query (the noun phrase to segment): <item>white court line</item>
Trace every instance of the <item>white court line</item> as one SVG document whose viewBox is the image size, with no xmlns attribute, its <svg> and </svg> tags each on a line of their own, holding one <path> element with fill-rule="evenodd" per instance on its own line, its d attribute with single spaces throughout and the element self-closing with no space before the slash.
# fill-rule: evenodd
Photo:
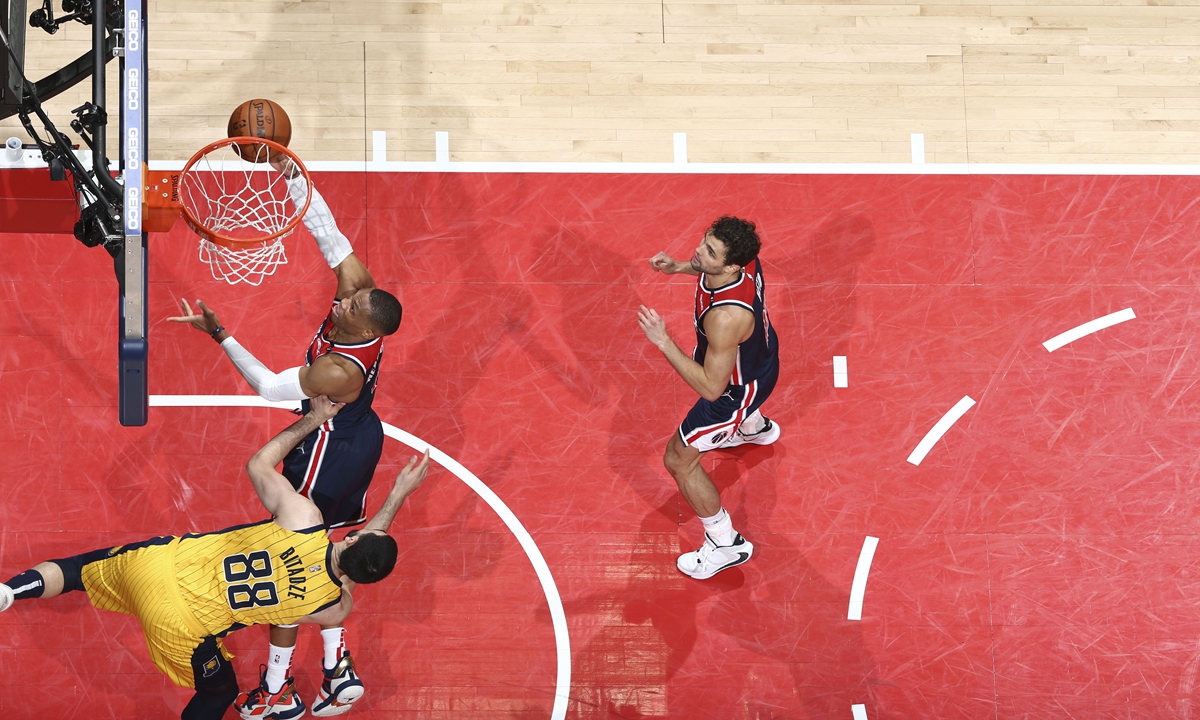
<svg viewBox="0 0 1200 720">
<path fill-rule="evenodd" d="M 910 138 L 912 164 L 924 165 L 926 161 L 924 133 L 911 133 Z"/>
<path fill-rule="evenodd" d="M 833 356 L 833 364 L 834 388 L 848 388 L 848 377 L 847 360 L 846 356 Z"/>
<path fill-rule="evenodd" d="M 852 707 L 853 720 L 868 720 L 866 709 L 864 704 L 854 704 Z"/>
<path fill-rule="evenodd" d="M 470 162 L 329 160 L 305 162 L 306 167 L 312 172 L 378 172 L 401 173 L 433 172 L 480 173 L 569 173 L 592 174 L 774 174 L 797 175 L 1022 175 L 1100 176 L 1200 176 L 1200 165 L 1103 164 L 943 163 L 916 165 L 909 163 L 730 163 L 570 162 Z M 182 170 L 186 160 L 152 160 L 149 164 L 152 171 Z M 45 162 L 31 156 L 24 167 L 46 167 Z"/>
<path fill-rule="evenodd" d="M 1093 320 L 1058 335 L 1043 343 L 1044 346 L 1050 353 L 1071 342 L 1098 331 L 1129 320 L 1135 319 L 1136 315 L 1131 307 Z"/>
<path fill-rule="evenodd" d="M 848 620 L 861 620 L 866 583 L 873 558 L 878 542 L 878 537 L 866 536 L 855 571 L 850 596 L 848 615 Z"/>
<path fill-rule="evenodd" d="M 968 396 L 965 396 L 941 418 L 920 442 L 907 459 L 911 464 L 919 466 L 933 446 L 967 410 L 977 403 Z"/>
<path fill-rule="evenodd" d="M 507 505 L 486 485 L 457 461 L 428 443 L 387 423 L 382 423 L 385 435 L 397 440 L 419 452 L 429 449 L 431 458 L 453 474 L 481 497 L 496 513 L 516 538 L 532 564 L 540 582 L 548 604 L 555 636 L 557 663 L 556 688 L 551 720 L 564 720 L 566 716 L 571 676 L 571 663 L 568 628 L 562 603 L 549 567 L 531 536 Z M 269 407 L 287 409 L 299 409 L 300 402 L 269 402 L 258 396 L 226 395 L 150 395 L 149 402 L 150 407 Z"/>
</svg>

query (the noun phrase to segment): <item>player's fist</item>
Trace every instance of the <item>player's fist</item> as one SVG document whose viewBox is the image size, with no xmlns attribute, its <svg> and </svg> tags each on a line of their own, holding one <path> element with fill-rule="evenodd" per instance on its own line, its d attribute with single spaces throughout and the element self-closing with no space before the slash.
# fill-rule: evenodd
<svg viewBox="0 0 1200 720">
<path fill-rule="evenodd" d="M 310 411 L 309 415 L 323 423 L 327 420 L 335 416 L 346 404 L 332 402 L 327 396 L 319 395 L 310 399 Z"/>
<path fill-rule="evenodd" d="M 671 274 L 674 270 L 676 264 L 674 260 L 664 252 L 660 252 L 648 260 L 652 269 L 665 274 Z"/>
</svg>

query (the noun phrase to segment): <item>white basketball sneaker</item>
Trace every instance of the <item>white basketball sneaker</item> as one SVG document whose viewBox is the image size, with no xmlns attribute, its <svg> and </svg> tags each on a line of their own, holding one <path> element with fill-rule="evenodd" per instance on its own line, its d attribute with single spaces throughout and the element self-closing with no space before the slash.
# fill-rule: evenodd
<svg viewBox="0 0 1200 720">
<path fill-rule="evenodd" d="M 753 554 L 753 545 L 742 536 L 737 533 L 731 546 L 718 546 L 706 532 L 705 541 L 699 550 L 682 554 L 677 560 L 677 567 L 683 573 L 697 580 L 708 579 L 721 571 L 747 562 Z"/>
<path fill-rule="evenodd" d="M 0 613 L 11 607 L 15 600 L 15 596 L 13 590 L 5 584 L 0 583 Z"/>
<path fill-rule="evenodd" d="M 744 433 L 740 426 L 729 439 L 720 445 L 721 449 L 735 447 L 745 444 L 769 445 L 777 441 L 781 435 L 781 431 L 778 425 L 772 422 L 769 418 L 763 417 L 763 426 L 757 433 Z"/>
</svg>

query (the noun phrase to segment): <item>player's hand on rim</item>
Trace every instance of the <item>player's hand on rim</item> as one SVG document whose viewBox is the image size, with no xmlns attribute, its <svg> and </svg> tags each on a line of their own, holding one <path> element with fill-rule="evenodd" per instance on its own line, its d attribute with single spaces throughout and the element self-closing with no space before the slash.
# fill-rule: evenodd
<svg viewBox="0 0 1200 720">
<path fill-rule="evenodd" d="M 214 311 L 198 299 L 196 301 L 198 312 L 193 312 L 185 298 L 180 300 L 183 315 L 166 318 L 168 322 L 187 323 L 196 329 L 209 334 L 215 332 L 221 325 Z"/>
<path fill-rule="evenodd" d="M 276 170 L 280 172 L 288 179 L 293 179 L 302 175 L 290 157 L 281 153 L 276 153 L 270 157 L 269 162 Z"/>
<path fill-rule="evenodd" d="M 310 399 L 310 410 L 309 415 L 323 423 L 327 420 L 335 416 L 346 404 L 339 402 L 334 402 L 328 397 L 324 395 L 318 395 Z"/>
</svg>

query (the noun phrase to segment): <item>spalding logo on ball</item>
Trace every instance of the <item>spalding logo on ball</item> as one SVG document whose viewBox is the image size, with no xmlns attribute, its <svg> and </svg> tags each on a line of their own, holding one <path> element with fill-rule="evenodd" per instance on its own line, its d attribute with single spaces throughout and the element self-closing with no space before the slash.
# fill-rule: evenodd
<svg viewBox="0 0 1200 720">
<path fill-rule="evenodd" d="M 291 140 L 291 124 L 288 115 L 278 104 L 266 99 L 253 99 L 239 105 L 230 117 L 227 130 L 227 137 L 259 137 L 276 142 L 286 147 Z M 234 147 L 239 157 L 251 162 L 267 162 L 267 147 L 261 144 L 241 143 Z"/>
</svg>

